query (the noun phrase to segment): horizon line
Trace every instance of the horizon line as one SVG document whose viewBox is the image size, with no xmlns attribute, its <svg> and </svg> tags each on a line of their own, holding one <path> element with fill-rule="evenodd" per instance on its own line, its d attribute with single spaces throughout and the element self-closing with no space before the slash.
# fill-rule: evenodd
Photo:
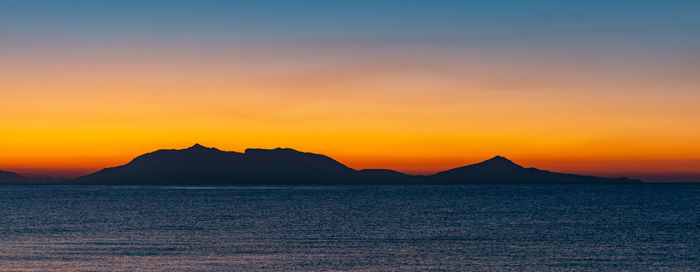
<svg viewBox="0 0 700 272">
<path fill-rule="evenodd" d="M 88 175 L 106 168 L 116 167 L 122 165 L 127 164 L 135 158 L 145 154 L 163 150 L 184 150 L 196 148 L 203 148 L 215 150 L 223 152 L 233 152 L 243 154 L 248 150 L 253 149 L 271 150 L 280 149 L 286 149 L 298 152 L 322 155 L 330 158 L 354 170 L 368 170 L 379 169 L 390 170 L 413 176 L 428 176 L 445 171 L 486 161 L 496 158 L 503 158 L 512 162 L 508 157 L 500 154 L 474 162 L 468 163 L 461 163 L 455 166 L 440 170 L 425 170 L 409 171 L 378 167 L 372 168 L 355 168 L 350 166 L 335 159 L 330 155 L 320 153 L 301 151 L 295 148 L 286 147 L 264 148 L 249 147 L 244 148 L 242 152 L 233 150 L 224 150 L 214 147 L 204 146 L 197 142 L 193 145 L 185 148 L 162 148 L 136 155 L 123 164 L 112 165 L 96 168 L 73 168 L 57 167 L 53 168 L 31 167 L 13 167 L 5 168 L 0 165 L 0 170 L 14 172 L 26 177 L 36 178 L 43 177 L 47 177 L 61 179 L 74 179 L 83 176 Z M 662 171 L 637 172 L 623 171 L 583 171 L 569 170 L 567 173 L 579 175 L 589 175 L 610 178 L 616 178 L 623 177 L 642 180 L 645 183 L 696 183 L 700 182 L 700 172 Z M 41 173 L 73 173 L 69 175 L 54 175 L 38 174 Z M 541 169 L 534 166 L 525 166 L 515 163 L 525 168 L 532 168 Z M 555 172 L 559 171 L 544 169 L 545 170 Z"/>
</svg>

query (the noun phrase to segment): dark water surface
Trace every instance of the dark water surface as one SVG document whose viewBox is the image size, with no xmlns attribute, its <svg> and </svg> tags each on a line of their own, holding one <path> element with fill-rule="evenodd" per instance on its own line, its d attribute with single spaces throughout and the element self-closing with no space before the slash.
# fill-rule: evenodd
<svg viewBox="0 0 700 272">
<path fill-rule="evenodd" d="M 194 187 L 44 186 L 0 186 L 0 271 L 90 270 L 129 271 L 137 270 L 212 271 L 411 271 L 501 270 L 680 271 L 698 271 L 700 267 L 700 185 L 476 185 L 454 186 L 328 186 L 306 187 Z"/>
</svg>

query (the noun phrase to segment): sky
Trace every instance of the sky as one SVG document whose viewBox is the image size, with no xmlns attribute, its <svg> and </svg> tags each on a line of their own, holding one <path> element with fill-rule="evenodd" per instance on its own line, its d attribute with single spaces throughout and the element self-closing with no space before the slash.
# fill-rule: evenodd
<svg viewBox="0 0 700 272">
<path fill-rule="evenodd" d="M 502 155 L 522 165 L 563 172 L 616 176 L 645 177 L 660 181 L 700 180 L 700 1 L 286 1 L 72 1 L 0 0 L 0 169 L 30 175 L 77 176 L 107 167 L 123 164 L 139 154 L 163 148 L 186 148 L 196 142 L 224 150 L 285 147 L 325 154 L 353 168 L 388 168 L 415 174 L 432 173 Z"/>
</svg>

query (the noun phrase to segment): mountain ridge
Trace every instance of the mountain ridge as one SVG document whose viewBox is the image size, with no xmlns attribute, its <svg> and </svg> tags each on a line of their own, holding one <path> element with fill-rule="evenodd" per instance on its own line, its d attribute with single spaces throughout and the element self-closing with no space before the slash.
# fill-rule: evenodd
<svg viewBox="0 0 700 272">
<path fill-rule="evenodd" d="M 13 172 L 0 170 L 0 184 L 56 184 L 66 181 L 68 180 L 64 178 L 42 177 L 29 177 Z"/>
<path fill-rule="evenodd" d="M 232 151 L 223 151 L 216 148 L 203 146 L 198 143 L 188 148 L 182 149 L 162 149 L 140 155 L 124 165 L 106 168 L 96 172 L 73 179 L 68 183 L 89 184 L 242 184 L 248 185 L 261 184 L 464 184 L 519 183 L 637 183 L 642 181 L 625 178 L 607 178 L 552 172 L 535 168 L 525 168 L 500 155 L 484 161 L 440 172 L 433 175 L 411 175 L 388 169 L 367 169 L 355 170 L 325 155 L 299 151 L 289 148 L 262 149 L 258 148 L 247 148 L 243 153 Z"/>
</svg>

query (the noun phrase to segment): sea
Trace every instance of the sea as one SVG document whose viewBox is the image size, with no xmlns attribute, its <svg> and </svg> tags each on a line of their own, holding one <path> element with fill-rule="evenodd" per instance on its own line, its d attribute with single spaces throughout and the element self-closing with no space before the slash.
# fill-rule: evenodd
<svg viewBox="0 0 700 272">
<path fill-rule="evenodd" d="M 700 271 L 700 184 L 618 184 L 614 185 L 477 185 L 311 186 L 85 186 L 63 185 L 0 185 L 0 271 Z"/>
</svg>

